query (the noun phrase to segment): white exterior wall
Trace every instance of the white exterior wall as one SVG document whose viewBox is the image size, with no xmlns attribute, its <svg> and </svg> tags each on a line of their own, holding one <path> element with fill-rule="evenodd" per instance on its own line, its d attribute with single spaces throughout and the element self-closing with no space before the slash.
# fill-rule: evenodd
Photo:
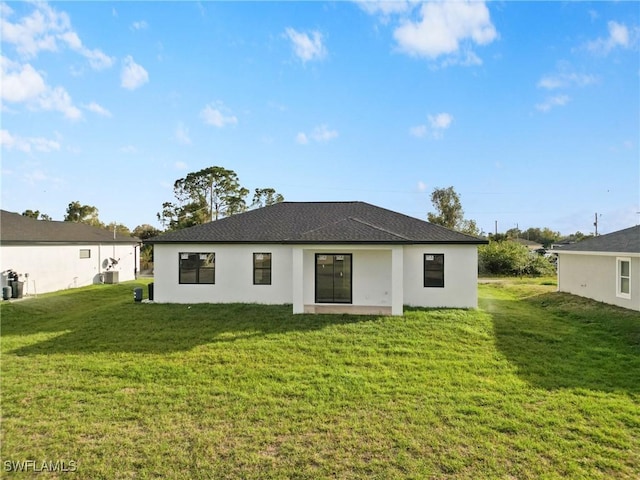
<svg viewBox="0 0 640 480">
<path fill-rule="evenodd" d="M 116 266 L 111 270 L 118 271 L 119 281 L 135 280 L 135 273 L 139 268 L 139 252 L 135 252 L 136 245 L 127 245 L 53 245 L 9 246 L 3 245 L 0 249 L 0 271 L 2 271 L 2 286 L 7 286 L 6 270 L 11 269 L 22 275 L 19 280 L 24 281 L 23 294 L 37 294 L 78 287 L 85 286 L 100 282 L 100 273 L 105 271 L 100 265 L 107 258 L 114 258 L 120 260 Z M 80 258 L 80 249 L 90 249 L 90 258 Z"/>
<path fill-rule="evenodd" d="M 292 262 L 291 247 L 271 244 L 232 245 L 226 244 L 154 244 L 154 301 L 161 303 L 240 303 L 285 304 L 292 303 Z M 215 253 L 215 284 L 179 284 L 179 254 L 187 252 L 200 253 Z M 272 253 L 272 285 L 253 285 L 253 253 Z"/>
<path fill-rule="evenodd" d="M 640 311 L 640 258 L 638 254 L 620 253 L 595 254 L 587 252 L 579 252 L 573 253 L 565 252 L 558 254 L 558 291 L 564 292 L 588 298 L 606 303 Z M 630 287 L 631 299 L 616 296 L 617 284 L 617 258 L 631 258 L 631 279 Z"/>
<path fill-rule="evenodd" d="M 392 255 L 390 246 L 380 247 L 344 245 L 337 245 L 332 246 L 320 245 L 316 246 L 303 246 L 303 305 L 315 305 L 315 253 L 340 254 L 352 254 L 352 304 L 362 306 L 377 306 L 392 307 L 392 271 L 391 267 Z"/>
<path fill-rule="evenodd" d="M 477 308 L 477 245 L 415 245 L 404 247 L 404 304 L 409 306 L 430 307 Z M 444 254 L 444 288 L 424 287 L 424 254 Z"/>
<path fill-rule="evenodd" d="M 456 245 L 414 246 L 388 245 L 377 246 L 365 245 L 289 245 L 185 244 L 155 244 L 154 249 L 154 300 L 158 302 L 187 303 L 236 303 L 293 304 L 293 313 L 303 313 L 308 305 L 328 305 L 315 303 L 315 253 L 352 254 L 352 306 L 387 307 L 395 315 L 401 315 L 403 303 L 411 306 L 477 308 L 477 245 Z M 179 284 L 179 253 L 216 253 L 215 284 Z M 443 253 L 445 257 L 445 288 L 424 288 L 424 253 Z M 272 253 L 272 285 L 253 285 L 253 253 Z"/>
</svg>

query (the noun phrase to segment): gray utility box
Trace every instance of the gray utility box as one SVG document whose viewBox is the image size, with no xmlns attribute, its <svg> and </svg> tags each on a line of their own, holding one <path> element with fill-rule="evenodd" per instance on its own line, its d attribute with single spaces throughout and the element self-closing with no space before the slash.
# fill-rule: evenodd
<svg viewBox="0 0 640 480">
<path fill-rule="evenodd" d="M 107 284 L 118 284 L 119 282 L 119 272 L 117 271 L 108 271 L 104 273 L 104 283 Z"/>
<path fill-rule="evenodd" d="M 10 281 L 9 283 L 12 290 L 12 298 L 22 298 L 23 296 L 23 290 L 24 282 L 20 281 Z"/>
<path fill-rule="evenodd" d="M 143 289 L 139 287 L 136 288 L 135 287 L 133 291 L 134 295 L 134 301 L 137 302 L 141 302 L 142 300 L 143 293 Z"/>
</svg>

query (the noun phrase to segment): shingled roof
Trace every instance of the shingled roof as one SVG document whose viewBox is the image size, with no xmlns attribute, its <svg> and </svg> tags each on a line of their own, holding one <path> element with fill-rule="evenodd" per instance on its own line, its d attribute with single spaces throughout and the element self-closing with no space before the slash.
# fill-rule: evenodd
<svg viewBox="0 0 640 480">
<path fill-rule="evenodd" d="M 621 253 L 640 253 L 640 226 L 636 226 L 607 234 L 594 237 L 572 244 L 555 249 L 554 252 L 561 253 L 565 251 L 570 252 L 598 252 Z"/>
<path fill-rule="evenodd" d="M 109 244 L 117 243 L 122 244 L 139 243 L 138 238 L 117 234 L 114 240 L 113 232 L 100 228 L 80 223 L 38 220 L 15 213 L 0 210 L 0 241 L 3 245 L 12 244 Z"/>
<path fill-rule="evenodd" d="M 348 244 L 452 244 L 483 244 L 487 241 L 467 235 L 424 221 L 363 202 L 283 202 L 208 223 L 168 233 L 146 240 L 145 243 L 260 243 L 305 244 L 339 243 Z"/>
</svg>

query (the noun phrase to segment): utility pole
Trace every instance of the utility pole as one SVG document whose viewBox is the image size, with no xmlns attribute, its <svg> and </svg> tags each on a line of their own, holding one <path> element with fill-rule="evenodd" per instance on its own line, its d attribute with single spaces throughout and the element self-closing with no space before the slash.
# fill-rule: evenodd
<svg viewBox="0 0 640 480">
<path fill-rule="evenodd" d="M 595 216 L 595 220 L 594 224 L 595 228 L 595 236 L 598 236 L 598 215 L 596 211 Z"/>
</svg>

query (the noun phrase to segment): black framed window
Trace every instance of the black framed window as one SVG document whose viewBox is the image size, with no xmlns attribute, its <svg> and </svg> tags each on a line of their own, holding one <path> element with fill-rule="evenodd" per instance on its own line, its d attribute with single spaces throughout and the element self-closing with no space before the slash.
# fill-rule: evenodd
<svg viewBox="0 0 640 480">
<path fill-rule="evenodd" d="M 424 254 L 424 287 L 444 287 L 444 254 Z"/>
<path fill-rule="evenodd" d="M 316 303 L 352 303 L 352 254 L 316 254 L 315 277 L 315 299 Z"/>
<path fill-rule="evenodd" d="M 271 285 L 272 259 L 271 253 L 253 253 L 253 285 Z"/>
<path fill-rule="evenodd" d="M 215 253 L 188 253 L 179 253 L 179 284 L 215 284 Z"/>
</svg>

